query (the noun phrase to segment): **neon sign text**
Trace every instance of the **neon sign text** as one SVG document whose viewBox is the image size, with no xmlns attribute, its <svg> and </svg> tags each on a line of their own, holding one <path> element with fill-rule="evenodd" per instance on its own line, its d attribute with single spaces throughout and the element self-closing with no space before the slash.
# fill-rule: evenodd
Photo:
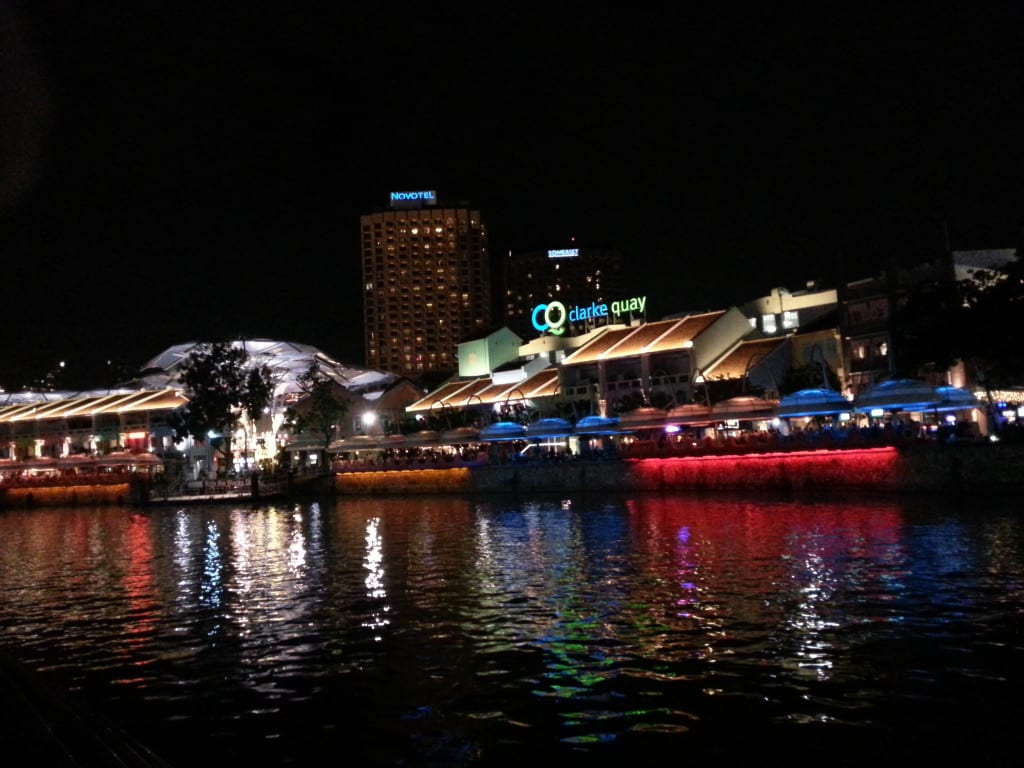
<svg viewBox="0 0 1024 768">
<path fill-rule="evenodd" d="M 617 316 L 632 312 L 643 312 L 646 304 L 646 295 L 614 301 L 610 304 L 595 302 L 588 306 L 576 306 L 568 310 L 562 302 L 556 301 L 545 304 L 539 304 L 534 307 L 531 314 L 531 320 L 534 328 L 541 333 L 548 332 L 554 335 L 564 335 L 566 321 L 573 323 L 600 317 Z"/>
<path fill-rule="evenodd" d="M 392 192 L 390 192 L 390 201 L 430 200 L 436 199 L 436 192 L 432 190 L 427 191 Z"/>
</svg>

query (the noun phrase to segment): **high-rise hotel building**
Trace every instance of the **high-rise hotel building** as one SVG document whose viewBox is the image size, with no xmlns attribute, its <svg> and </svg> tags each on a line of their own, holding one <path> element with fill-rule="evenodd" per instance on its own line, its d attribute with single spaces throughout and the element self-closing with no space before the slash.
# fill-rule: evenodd
<svg viewBox="0 0 1024 768">
<path fill-rule="evenodd" d="M 464 205 L 441 205 L 434 191 L 391 192 L 387 209 L 361 216 L 361 238 L 366 366 L 418 379 L 431 374 L 442 375 L 457 372 L 456 345 L 489 330 L 492 322 L 492 286 L 487 231 L 479 212 Z"/>
<path fill-rule="evenodd" d="M 508 254 L 503 266 L 504 302 L 504 323 L 523 339 L 530 339 L 539 333 L 533 326 L 533 309 L 541 304 L 559 301 L 568 307 L 575 305 L 588 305 L 592 302 L 599 303 L 608 299 L 607 293 L 623 289 L 620 280 L 621 256 L 616 250 L 573 247 Z M 575 332 L 585 332 L 589 327 L 573 323 Z"/>
</svg>

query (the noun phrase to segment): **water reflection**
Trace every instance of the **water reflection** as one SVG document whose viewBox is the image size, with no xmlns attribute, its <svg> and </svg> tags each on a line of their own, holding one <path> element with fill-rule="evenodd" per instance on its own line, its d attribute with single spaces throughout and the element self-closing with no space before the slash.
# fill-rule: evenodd
<svg viewBox="0 0 1024 768">
<path fill-rule="evenodd" d="M 20 658 L 60 680 L 111 716 L 132 726 L 185 765 L 199 743 L 210 758 L 316 765 L 315 753 L 338 750 L 370 764 L 492 764 L 537 756 L 634 755 L 672 745 L 726 754 L 738 731 L 781 744 L 791 731 L 844 743 L 844 754 L 862 754 L 874 744 L 900 745 L 944 729 L 991 734 L 994 725 L 1022 714 L 1014 670 L 1021 668 L 1018 620 L 1024 612 L 1024 526 L 1014 510 L 993 504 L 982 514 L 947 503 L 920 506 L 892 499 L 837 503 L 784 500 L 650 495 L 637 497 L 352 499 L 286 506 L 12 511 L 0 514 L 0 637 Z"/>
<path fill-rule="evenodd" d="M 390 610 L 386 602 L 387 592 L 384 583 L 383 551 L 379 518 L 373 518 L 368 521 L 366 536 L 366 554 L 362 565 L 367 572 L 365 580 L 366 592 L 370 607 L 370 617 L 363 622 L 363 626 L 374 631 L 374 640 L 378 642 L 383 638 L 379 631 L 389 623 L 384 615 Z"/>
</svg>

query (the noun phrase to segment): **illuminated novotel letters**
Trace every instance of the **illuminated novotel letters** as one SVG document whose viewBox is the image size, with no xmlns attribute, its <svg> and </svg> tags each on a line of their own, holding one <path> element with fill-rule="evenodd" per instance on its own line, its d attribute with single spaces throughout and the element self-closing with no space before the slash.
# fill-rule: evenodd
<svg viewBox="0 0 1024 768">
<path fill-rule="evenodd" d="M 436 199 L 436 192 L 432 190 L 426 191 L 417 191 L 395 192 L 390 192 L 390 201 L 396 201 L 432 200 Z"/>
<path fill-rule="evenodd" d="M 554 335 L 562 335 L 565 331 L 565 324 L 567 320 L 572 323 L 585 321 L 590 319 L 622 315 L 633 312 L 643 313 L 646 303 L 646 295 L 613 301 L 610 305 L 605 303 L 599 304 L 595 302 L 588 306 L 576 306 L 569 310 L 559 301 L 536 305 L 531 313 L 533 327 L 540 332 L 548 332 Z"/>
</svg>

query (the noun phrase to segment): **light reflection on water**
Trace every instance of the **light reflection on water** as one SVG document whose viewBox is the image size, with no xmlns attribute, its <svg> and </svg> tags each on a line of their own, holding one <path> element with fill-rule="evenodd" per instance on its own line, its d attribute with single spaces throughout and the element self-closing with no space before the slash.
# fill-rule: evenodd
<svg viewBox="0 0 1024 768">
<path fill-rule="evenodd" d="M 965 509 L 932 498 L 922 505 L 887 499 L 829 504 L 735 497 L 648 496 L 505 499 L 447 497 L 331 500 L 290 506 L 32 510 L 0 512 L 0 640 L 27 664 L 64 683 L 77 698 L 127 726 L 178 766 L 199 756 L 264 764 L 320 765 L 331 753 L 377 765 L 505 765 L 540 756 L 588 762 L 669 751 L 726 759 L 749 747 L 755 752 L 841 744 L 830 761 L 953 749 L 948 733 L 979 737 L 972 748 L 993 754 L 1019 716 L 1020 618 L 1024 610 L 1024 525 L 1008 503 Z"/>
</svg>

